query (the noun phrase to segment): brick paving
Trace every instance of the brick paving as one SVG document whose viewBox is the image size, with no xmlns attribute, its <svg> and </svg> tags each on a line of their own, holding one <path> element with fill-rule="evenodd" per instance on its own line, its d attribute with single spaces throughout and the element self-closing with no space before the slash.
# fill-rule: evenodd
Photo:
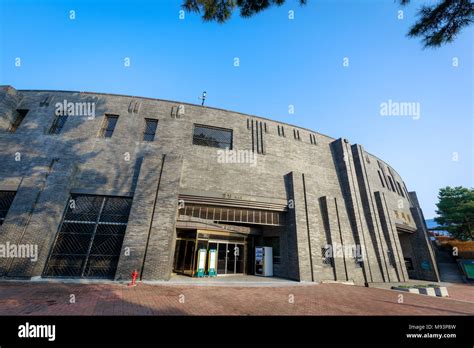
<svg viewBox="0 0 474 348">
<path fill-rule="evenodd" d="M 474 284 L 469 285 L 461 284 L 453 284 L 447 288 L 451 299 L 452 298 L 455 299 L 474 303 Z"/>
<path fill-rule="evenodd" d="M 403 293 L 403 304 L 398 302 L 400 292 L 389 290 L 337 284 L 292 285 L 280 286 L 205 286 L 140 284 L 136 287 L 131 287 L 121 284 L 38 283 L 14 282 L 0 282 L 0 315 L 474 315 L 474 287 L 466 285 L 457 285 L 449 288 L 455 298 L 448 299 Z M 75 303 L 70 303 L 72 294 L 75 298 Z"/>
</svg>

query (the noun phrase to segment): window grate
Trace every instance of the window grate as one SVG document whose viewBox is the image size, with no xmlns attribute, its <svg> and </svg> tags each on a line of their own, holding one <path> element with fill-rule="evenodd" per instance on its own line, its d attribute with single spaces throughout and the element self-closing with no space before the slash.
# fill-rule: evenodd
<svg viewBox="0 0 474 348">
<path fill-rule="evenodd" d="M 105 115 L 105 118 L 102 127 L 100 131 L 99 136 L 103 138 L 108 138 L 112 137 L 115 128 L 118 120 L 118 116 L 114 115 Z"/>
<path fill-rule="evenodd" d="M 2 225 L 5 219 L 16 193 L 15 191 L 0 191 L 0 226 Z"/>
<path fill-rule="evenodd" d="M 264 210 L 258 210 L 238 208 L 224 207 L 189 204 L 185 204 L 185 207 L 179 211 L 181 215 L 189 216 L 208 220 L 226 222 L 237 222 L 247 224 L 255 224 L 281 226 L 285 225 L 284 212 Z"/>
<path fill-rule="evenodd" d="M 233 130 L 194 124 L 194 128 L 193 139 L 193 144 L 196 145 L 207 146 L 212 147 L 232 149 L 232 131 Z"/>
<path fill-rule="evenodd" d="M 56 115 L 54 119 L 53 123 L 50 129 L 49 134 L 60 134 L 60 133 L 66 122 L 68 118 L 68 115 Z"/>
<path fill-rule="evenodd" d="M 153 141 L 155 137 L 157 127 L 158 123 L 158 120 L 154 119 L 145 119 L 145 128 L 143 138 L 144 141 Z"/>
<path fill-rule="evenodd" d="M 132 202 L 132 198 L 80 195 L 72 195 L 67 208 L 61 228 L 58 234 L 43 276 L 52 277 L 81 277 L 113 279 L 118 262 L 127 225 Z"/>
</svg>

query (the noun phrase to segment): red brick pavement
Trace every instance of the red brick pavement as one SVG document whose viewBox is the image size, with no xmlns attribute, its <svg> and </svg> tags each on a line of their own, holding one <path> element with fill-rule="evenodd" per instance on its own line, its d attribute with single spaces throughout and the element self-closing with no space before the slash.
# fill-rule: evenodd
<svg viewBox="0 0 474 348">
<path fill-rule="evenodd" d="M 331 284 L 259 287 L 161 285 L 140 284 L 133 288 L 120 284 L 36 283 L 14 282 L 0 282 L 0 315 L 474 315 L 474 287 L 464 286 L 457 286 L 454 291 L 459 300 L 439 298 L 398 292 L 390 290 L 335 284 Z M 400 293 L 403 294 L 403 303 L 398 303 Z M 75 298 L 75 303 L 70 303 L 72 294 Z"/>
<path fill-rule="evenodd" d="M 452 284 L 448 289 L 449 294 L 451 298 L 455 299 L 474 303 L 474 284 L 472 285 L 458 284 Z"/>
</svg>

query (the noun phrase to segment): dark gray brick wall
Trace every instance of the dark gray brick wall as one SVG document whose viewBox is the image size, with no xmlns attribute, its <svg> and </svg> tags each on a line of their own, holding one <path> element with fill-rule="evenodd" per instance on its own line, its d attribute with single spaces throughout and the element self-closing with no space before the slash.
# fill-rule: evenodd
<svg viewBox="0 0 474 348">
<path fill-rule="evenodd" d="M 404 182 L 394 169 L 359 146 L 309 130 L 250 115 L 170 101 L 95 93 L 55 91 L 18 91 L 9 86 L 0 86 L 0 190 L 16 190 L 17 194 L 4 224 L 0 229 L 0 243 L 29 242 L 39 244 L 40 258 L 34 265 L 22 260 L 0 260 L 1 276 L 40 276 L 58 230 L 69 195 L 76 193 L 133 197 L 133 203 L 115 279 L 128 279 L 135 268 L 143 274 L 143 279 L 168 279 L 171 273 L 175 243 L 175 225 L 179 194 L 194 194 L 210 197 L 234 197 L 251 202 L 294 202 L 294 209 L 288 209 L 288 223 L 279 233 L 277 229 L 267 233 L 280 234 L 282 263 L 276 268 L 278 274 L 303 281 L 352 280 L 358 284 L 407 277 L 402 257 L 415 249 L 421 255 L 431 255 L 422 222 L 421 210 L 406 193 Z M 218 149 L 193 145 L 192 136 L 194 123 L 233 129 L 233 150 L 257 151 L 255 139 L 252 147 L 252 121 L 261 123 L 263 153 L 255 154 L 257 163 L 219 163 Z M 54 117 L 55 103 L 70 102 L 94 102 L 96 109 L 96 117 L 70 116 L 59 135 L 48 135 Z M 326 243 L 363 244 L 366 251 L 363 268 L 357 267 L 352 257 L 334 259 L 334 267 L 323 264 L 321 249 Z M 97 135 L 107 113 L 120 116 L 113 136 L 105 140 Z M 158 125 L 155 142 L 143 142 L 145 118 L 158 119 Z M 7 132 L 17 109 L 29 109 L 28 114 L 15 133 Z M 388 175 L 403 188 L 403 195 L 381 183 L 378 172 L 387 180 Z M 398 253 L 396 268 L 391 270 L 386 266 L 388 245 Z M 401 242 L 397 230 L 399 225 L 418 231 Z M 285 137 L 278 135 L 277 126 L 285 127 Z M 293 138 L 293 129 L 300 131 L 300 141 Z M 315 136 L 316 144 L 310 142 L 310 133 Z M 411 273 L 427 278 L 427 273 Z M 377 207 L 376 194 L 380 202 Z"/>
</svg>

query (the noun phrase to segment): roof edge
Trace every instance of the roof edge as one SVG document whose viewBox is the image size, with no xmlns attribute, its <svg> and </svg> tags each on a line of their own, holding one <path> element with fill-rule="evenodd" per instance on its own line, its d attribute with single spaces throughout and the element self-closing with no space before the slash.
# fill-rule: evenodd
<svg viewBox="0 0 474 348">
<path fill-rule="evenodd" d="M 295 127 L 304 130 L 321 135 L 332 140 L 338 139 L 328 135 L 303 127 L 276 120 L 261 116 L 249 114 L 237 111 L 222 108 L 205 106 L 200 105 L 187 102 L 172 100 L 139 96 L 112 93 L 94 92 L 82 91 L 60 90 L 48 90 L 26 89 L 18 89 L 18 91 L 23 92 L 43 92 L 66 93 L 75 93 L 107 96 L 126 97 L 148 100 L 175 103 L 201 108 L 204 108 L 222 111 L 229 112 L 242 115 L 249 117 L 255 117 L 260 119 L 283 124 L 291 127 Z M 5 85 L 0 87 L 6 87 L 11 85 Z"/>
</svg>

